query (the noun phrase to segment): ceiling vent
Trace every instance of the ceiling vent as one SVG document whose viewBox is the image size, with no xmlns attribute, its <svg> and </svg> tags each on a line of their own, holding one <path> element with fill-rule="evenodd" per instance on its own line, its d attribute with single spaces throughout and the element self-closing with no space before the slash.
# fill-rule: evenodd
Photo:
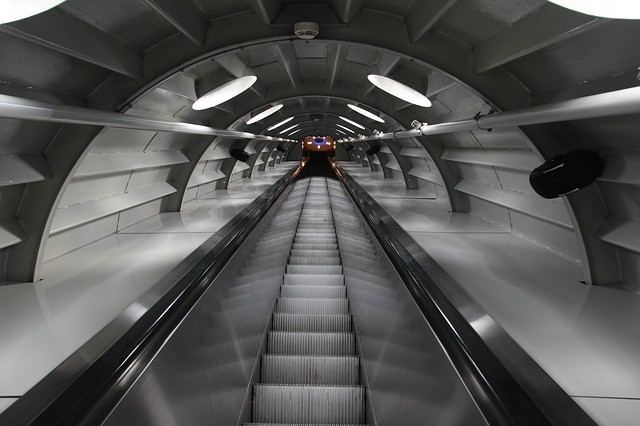
<svg viewBox="0 0 640 426">
<path fill-rule="evenodd" d="M 312 22 L 299 22 L 294 25 L 294 31 L 297 36 L 301 39 L 308 40 L 315 38 L 319 33 L 319 24 Z"/>
</svg>

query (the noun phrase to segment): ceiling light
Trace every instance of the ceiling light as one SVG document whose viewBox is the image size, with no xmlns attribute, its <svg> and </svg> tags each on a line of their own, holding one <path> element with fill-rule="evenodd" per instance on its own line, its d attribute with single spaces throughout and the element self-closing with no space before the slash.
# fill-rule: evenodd
<svg viewBox="0 0 640 426">
<path fill-rule="evenodd" d="M 288 136 L 290 136 L 302 130 L 303 129 L 298 129 L 294 131 L 289 134 Z"/>
<path fill-rule="evenodd" d="M 356 132 L 351 129 L 347 127 L 340 124 L 337 124 L 335 125 L 341 128 L 346 130 L 351 133 L 355 133 Z"/>
<path fill-rule="evenodd" d="M 44 12 L 64 2 L 65 0 L 4 0 L 0 2 L 0 24 L 11 22 L 27 18 Z"/>
<path fill-rule="evenodd" d="M 356 127 L 361 129 L 365 129 L 365 127 L 360 124 L 349 119 L 343 116 L 339 116 L 339 118 L 347 122 Z"/>
<path fill-rule="evenodd" d="M 381 118 L 373 113 L 362 108 L 352 104 L 348 104 L 347 106 L 354 111 L 368 118 L 376 121 L 381 123 L 385 123 L 385 121 Z"/>
<path fill-rule="evenodd" d="M 582 13 L 589 15 L 608 18 L 625 19 L 640 19 L 640 3 L 636 1 L 624 0 L 609 0 L 605 1 L 601 0 L 548 0 L 551 2 L 563 7 Z"/>
<path fill-rule="evenodd" d="M 294 125 L 290 127 L 289 127 L 286 129 L 285 129 L 278 134 L 282 134 L 286 133 L 300 125 L 300 123 Z"/>
<path fill-rule="evenodd" d="M 273 114 L 283 108 L 283 104 L 278 104 L 258 114 L 249 120 L 248 119 L 247 124 L 252 124 L 257 122 Z"/>
<path fill-rule="evenodd" d="M 405 101 L 418 106 L 427 107 L 431 107 L 431 102 L 428 98 L 417 91 L 405 85 L 390 78 L 379 75 L 372 74 L 368 75 L 368 79 L 373 85 L 390 94 Z"/>
<path fill-rule="evenodd" d="M 272 126 L 267 129 L 269 131 L 273 130 L 285 124 L 294 119 L 294 117 L 290 117 Z"/>
<path fill-rule="evenodd" d="M 344 131 L 337 129 L 335 129 L 335 131 L 341 134 L 346 136 L 346 133 Z"/>
<path fill-rule="evenodd" d="M 257 77 L 253 76 L 245 76 L 231 81 L 209 92 L 197 100 L 191 107 L 195 110 L 204 110 L 221 104 L 235 97 L 251 87 L 257 80 Z"/>
</svg>

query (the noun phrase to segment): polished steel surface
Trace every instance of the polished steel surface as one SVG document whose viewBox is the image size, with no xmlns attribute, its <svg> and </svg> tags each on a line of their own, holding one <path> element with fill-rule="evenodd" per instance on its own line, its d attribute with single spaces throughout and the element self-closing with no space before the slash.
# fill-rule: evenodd
<svg viewBox="0 0 640 426">
<path fill-rule="evenodd" d="M 486 421 L 459 377 L 450 360 L 398 275 L 380 247 L 365 228 L 351 200 L 337 180 L 329 183 L 338 237 L 345 273 L 345 279 L 353 314 L 353 322 L 358 338 L 358 349 L 375 416 L 377 425 L 422 424 L 427 418 L 429 423 L 440 425 L 486 425 Z"/>
<path fill-rule="evenodd" d="M 199 293 L 210 286 L 206 279 L 215 276 L 234 250 L 247 236 L 285 189 L 290 181 L 294 179 L 300 168 L 290 172 L 212 237 L 148 292 L 126 309 L 58 367 L 35 386 L 0 416 L 0 421 L 9 424 L 23 424 L 29 419 L 50 424 L 65 424 L 83 419 L 91 409 L 99 419 L 115 403 L 126 389 L 126 384 L 136 380 L 137 375 L 143 371 L 154 352 L 149 350 L 154 346 L 163 344 L 162 336 L 170 332 L 170 323 L 180 319 L 180 310 L 184 311 Z M 118 384 L 110 383 L 109 378 L 119 377 Z M 111 385 L 110 394 L 105 397 L 103 393 Z M 204 279 L 206 284 L 198 284 L 197 278 Z M 101 406 L 92 406 L 99 398 Z M 218 264 L 211 264 L 211 259 L 218 259 Z M 69 397 L 74 401 L 73 405 L 68 402 Z M 145 340 L 151 344 L 140 345 Z"/>
<path fill-rule="evenodd" d="M 401 272 L 405 268 L 411 271 L 403 278 L 415 281 L 415 287 L 407 286 L 423 312 L 432 320 L 432 324 L 441 340 L 446 329 L 455 336 L 454 341 L 443 340 L 456 367 L 471 392 L 477 397 L 488 391 L 487 398 L 475 399 L 484 410 L 507 410 L 507 423 L 515 415 L 516 423 L 523 424 L 570 423 L 593 424 L 593 422 L 567 395 L 482 308 L 475 302 L 413 241 L 411 237 L 364 192 L 354 180 L 337 168 L 339 174 L 359 206 L 363 216 L 375 231 L 380 226 L 385 232 L 375 232 L 388 255 L 396 256 L 394 265 L 413 264 L 409 267 L 399 267 Z M 473 368 L 480 368 L 481 379 L 461 363 L 465 358 L 469 359 Z M 435 303 L 436 311 L 425 310 L 425 304 Z M 503 406 L 486 403 L 497 397 Z M 444 329 L 437 319 L 440 314 L 445 318 Z M 456 352 L 455 344 L 464 349 Z M 400 255 L 394 249 L 404 253 L 404 258 Z M 536 419 L 531 415 L 532 411 L 538 415 Z"/>
</svg>

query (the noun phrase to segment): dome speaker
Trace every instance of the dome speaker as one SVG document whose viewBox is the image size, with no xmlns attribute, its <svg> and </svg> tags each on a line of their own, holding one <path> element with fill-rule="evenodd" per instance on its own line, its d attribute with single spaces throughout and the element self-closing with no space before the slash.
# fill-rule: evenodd
<svg viewBox="0 0 640 426">
<path fill-rule="evenodd" d="M 380 151 L 381 147 L 380 145 L 374 145 L 365 151 L 368 156 L 372 156 L 376 154 Z"/>
<path fill-rule="evenodd" d="M 560 155 L 554 157 L 533 170 L 530 174 L 529 181 L 536 193 L 543 197 L 548 199 L 557 198 L 579 190 L 593 183 L 601 174 L 604 167 L 602 159 L 595 151 L 588 149 L 579 149 Z"/>
<path fill-rule="evenodd" d="M 232 158 L 236 159 L 238 161 L 246 163 L 249 159 L 250 155 L 245 151 L 237 148 L 234 148 L 230 150 L 230 154 Z"/>
<path fill-rule="evenodd" d="M 283 153 L 286 152 L 286 148 L 284 146 L 280 145 L 279 144 L 276 148 L 278 151 Z"/>
</svg>

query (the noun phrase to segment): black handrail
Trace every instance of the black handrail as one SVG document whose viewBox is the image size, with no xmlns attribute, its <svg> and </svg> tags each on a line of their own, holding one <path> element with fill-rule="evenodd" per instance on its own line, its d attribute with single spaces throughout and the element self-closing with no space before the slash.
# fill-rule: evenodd
<svg viewBox="0 0 640 426">
<path fill-rule="evenodd" d="M 297 177 L 304 166 L 303 162 L 298 168 L 291 170 L 235 217 L 148 292 L 110 323 L 0 415 L 0 425 L 53 425 L 99 424 L 140 376 L 168 337 L 211 284 L 213 280 L 288 186 Z M 161 295 L 149 295 L 157 288 L 163 289 Z"/>
<path fill-rule="evenodd" d="M 451 359 L 454 366 L 489 424 L 496 425 L 596 425 L 593 421 L 503 329 L 488 316 L 483 318 L 483 327 L 492 329 L 486 334 L 493 340 L 494 347 L 498 346 L 512 355 L 511 371 L 491 349 L 488 342 L 473 327 L 458 308 L 476 304 L 467 295 L 460 291 L 455 306 L 435 281 L 453 284 L 453 280 L 430 257 L 373 199 L 364 189 L 333 160 L 332 166 L 400 276 L 421 311 L 433 329 Z M 421 265 L 429 265 L 429 273 Z M 513 364 L 517 364 L 518 371 L 514 372 Z M 472 310 L 477 312 L 479 308 L 475 305 Z"/>
</svg>

